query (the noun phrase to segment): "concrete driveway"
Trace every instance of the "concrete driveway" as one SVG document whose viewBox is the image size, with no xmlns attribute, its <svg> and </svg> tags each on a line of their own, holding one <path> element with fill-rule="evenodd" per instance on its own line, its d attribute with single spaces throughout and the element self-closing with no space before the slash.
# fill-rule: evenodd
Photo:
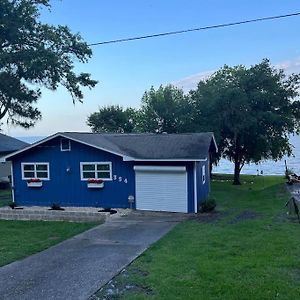
<svg viewBox="0 0 300 300">
<path fill-rule="evenodd" d="M 49 300 L 86 299 L 113 277 L 122 269 L 149 247 L 153 243 L 159 239 L 175 226 L 184 216 L 177 214 L 165 214 L 157 213 L 143 214 L 133 213 L 127 216 L 114 218 L 103 224 L 63 242 L 44 251 L 0 268 L 0 299 L 19 300 Z"/>
</svg>

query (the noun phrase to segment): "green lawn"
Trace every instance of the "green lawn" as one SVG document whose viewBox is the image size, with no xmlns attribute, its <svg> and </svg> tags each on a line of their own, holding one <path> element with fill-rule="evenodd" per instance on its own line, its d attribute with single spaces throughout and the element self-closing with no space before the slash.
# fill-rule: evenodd
<svg viewBox="0 0 300 300">
<path fill-rule="evenodd" d="M 93 227 L 97 223 L 82 223 L 60 222 L 32 221 L 10 221 L 0 220 L 0 266 L 2 266 L 16 260 L 23 258 L 32 254 L 43 250 L 66 239 L 71 237 Z"/>
<path fill-rule="evenodd" d="M 12 199 L 11 194 L 11 190 L 1 190 L 0 188 L 0 207 L 5 206 L 6 206 L 10 203 Z"/>
<path fill-rule="evenodd" d="M 114 298 L 135 299 L 226 299 L 230 300 L 255 299 L 299 299 L 300 291 L 300 225 L 293 219 L 288 218 L 284 205 L 289 196 L 286 191 L 283 178 L 271 177 L 242 176 L 245 183 L 241 186 L 234 186 L 229 182 L 214 181 L 212 185 L 212 194 L 217 199 L 218 207 L 218 213 L 210 217 L 203 215 L 195 219 L 180 224 L 164 238 L 155 244 L 138 259 L 131 264 L 126 270 L 116 277 L 113 283 L 120 291 Z M 112 287 L 110 283 L 102 291 L 98 292 L 99 300 Z"/>
</svg>

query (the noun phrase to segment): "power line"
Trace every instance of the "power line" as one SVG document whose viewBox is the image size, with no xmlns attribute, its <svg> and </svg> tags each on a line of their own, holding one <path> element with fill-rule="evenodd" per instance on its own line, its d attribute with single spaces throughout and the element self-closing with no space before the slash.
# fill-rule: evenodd
<svg viewBox="0 0 300 300">
<path fill-rule="evenodd" d="M 89 44 L 88 46 L 104 45 L 106 44 L 119 43 L 137 40 L 160 37 L 164 36 L 181 34 L 191 32 L 205 30 L 234 26 L 239 25 L 250 23 L 265 21 L 278 19 L 291 17 L 298 16 L 300 15 L 300 11 L 295 13 L 288 14 L 282 15 L 272 16 L 260 18 L 241 21 L 236 22 L 226 23 L 208 26 L 196 28 L 187 29 L 183 30 L 167 32 L 148 35 L 125 38 L 100 42 L 94 43 Z"/>
</svg>

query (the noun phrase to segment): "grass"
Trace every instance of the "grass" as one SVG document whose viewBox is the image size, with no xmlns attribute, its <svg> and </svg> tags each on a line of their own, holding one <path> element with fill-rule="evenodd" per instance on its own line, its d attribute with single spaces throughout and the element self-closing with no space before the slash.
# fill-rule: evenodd
<svg viewBox="0 0 300 300">
<path fill-rule="evenodd" d="M 6 206 L 12 201 L 11 190 L 1 190 L 0 188 L 0 207 Z"/>
<path fill-rule="evenodd" d="M 89 229 L 98 224 L 99 223 L 82 223 L 60 222 L 32 221 L 10 221 L 0 220 L 0 267 L 14 261 L 25 257 L 43 250 L 77 234 Z"/>
<path fill-rule="evenodd" d="M 300 225 L 287 217 L 284 205 L 289 196 L 285 190 L 284 179 L 279 177 L 269 177 L 243 176 L 241 180 L 245 183 L 241 186 L 234 186 L 223 177 L 212 183 L 212 196 L 216 198 L 218 212 L 210 217 L 203 215 L 180 224 L 162 239 L 155 244 L 114 279 L 113 283 L 120 291 L 112 296 L 117 299 L 223 299 L 235 299 L 239 300 L 248 299 L 298 299 L 300 294 Z M 106 294 L 110 284 L 98 293 L 99 299 Z"/>
</svg>

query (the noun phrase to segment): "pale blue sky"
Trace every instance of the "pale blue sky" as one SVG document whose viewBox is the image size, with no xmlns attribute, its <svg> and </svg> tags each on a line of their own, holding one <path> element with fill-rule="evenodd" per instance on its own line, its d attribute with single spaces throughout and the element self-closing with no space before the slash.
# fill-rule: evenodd
<svg viewBox="0 0 300 300">
<path fill-rule="evenodd" d="M 272 63 L 285 68 L 289 71 L 300 71 L 300 40 L 299 36 L 300 16 L 291 18 L 220 29 L 189 33 L 181 35 L 93 47 L 93 56 L 87 65 L 76 65 L 77 70 L 91 73 L 93 78 L 99 80 L 97 87 L 90 91 L 85 91 L 84 103 L 73 106 L 71 98 L 63 89 L 53 92 L 45 91 L 38 105 L 43 114 L 43 120 L 37 123 L 35 127 L 27 131 L 19 128 L 4 127 L 4 132 L 14 136 L 46 135 L 60 131 L 87 131 L 86 120 L 88 114 L 97 110 L 99 106 L 110 104 L 138 107 L 143 93 L 153 85 L 157 87 L 161 84 L 175 83 L 187 90 L 193 87 L 202 75 L 217 69 L 226 64 L 232 65 L 239 64 L 252 65 L 266 57 L 271 59 Z M 88 43 L 121 38 L 218 24 L 300 11 L 300 0 L 254 0 L 250 1 L 234 0 L 212 0 L 208 1 L 196 0 L 185 1 L 181 0 L 117 0 L 102 1 L 98 0 L 53 0 L 52 12 L 44 11 L 41 19 L 47 23 L 68 25 L 75 32 L 79 32 Z"/>
</svg>

